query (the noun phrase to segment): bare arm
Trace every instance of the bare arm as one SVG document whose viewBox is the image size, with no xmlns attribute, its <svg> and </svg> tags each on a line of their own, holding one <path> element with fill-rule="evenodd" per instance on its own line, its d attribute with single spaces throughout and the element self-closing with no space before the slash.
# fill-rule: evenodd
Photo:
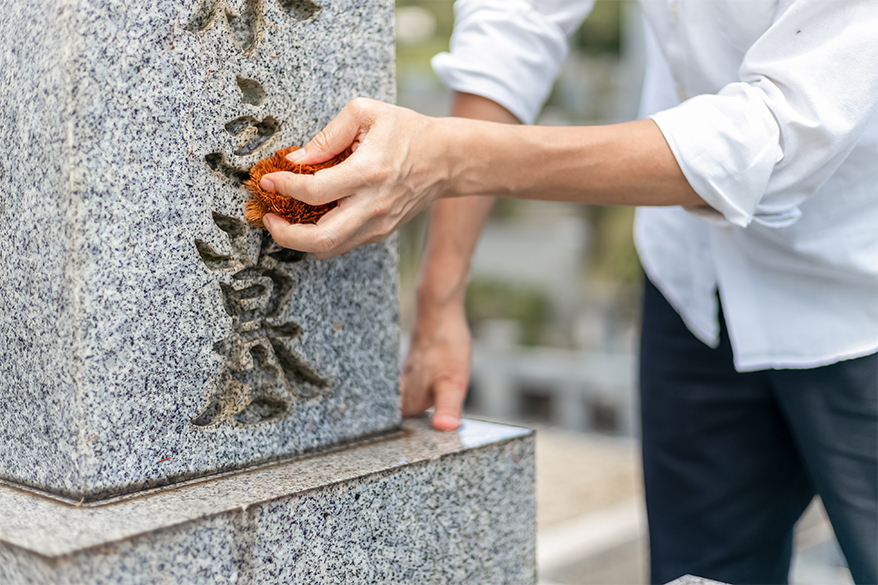
<svg viewBox="0 0 878 585">
<path fill-rule="evenodd" d="M 675 205 L 696 205 L 705 203 L 689 185 L 657 125 L 651 119 L 613 125 L 576 127 L 510 127 L 486 123 L 451 119 L 444 121 L 450 134 L 457 135 L 468 148 L 453 151 L 450 193 L 462 196 L 488 193 L 519 198 L 572 201 L 591 204 L 656 206 Z"/>
<path fill-rule="evenodd" d="M 492 197 L 476 196 L 437 200 L 431 207 L 428 242 L 423 256 L 418 286 L 416 319 L 401 379 L 403 414 L 410 416 L 417 415 L 434 405 L 433 425 L 440 430 L 458 428 L 469 377 L 471 340 L 464 313 L 464 297 L 470 269 L 470 262 L 483 226 L 494 201 Z M 470 94 L 455 94 L 452 110 L 452 116 L 508 123 L 517 123 L 516 118 L 501 106 L 490 100 Z"/>
<path fill-rule="evenodd" d="M 441 199 L 434 203 L 431 210 L 428 241 L 423 258 L 419 286 L 424 303 L 444 302 L 453 298 L 462 298 L 469 272 L 470 261 L 483 226 L 495 200 L 489 193 L 480 194 L 489 196 L 477 196 Z M 516 125 L 519 121 L 507 110 L 491 100 L 470 94 L 456 93 L 452 107 L 452 117 L 482 120 Z"/>
<path fill-rule="evenodd" d="M 382 239 L 437 199 L 483 195 L 575 201 L 592 204 L 629 205 L 704 205 L 686 180 L 658 127 L 650 119 L 608 126 L 572 127 L 527 127 L 458 118 L 430 118 L 405 109 L 361 98 L 350 103 L 316 138 L 289 158 L 300 163 L 320 163 L 353 144 L 355 152 L 342 164 L 310 176 L 276 172 L 263 178 L 262 187 L 316 205 L 338 200 L 340 204 L 314 225 L 291 225 L 270 213 L 263 221 L 280 245 L 327 257 Z"/>
</svg>

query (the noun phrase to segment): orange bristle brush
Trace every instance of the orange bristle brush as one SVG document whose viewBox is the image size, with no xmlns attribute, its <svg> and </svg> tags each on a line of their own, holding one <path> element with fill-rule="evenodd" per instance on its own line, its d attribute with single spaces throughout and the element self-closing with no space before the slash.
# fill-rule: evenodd
<svg viewBox="0 0 878 585">
<path fill-rule="evenodd" d="M 332 202 L 324 205 L 312 206 L 290 197 L 263 190 L 259 184 L 264 175 L 280 171 L 286 171 L 298 174 L 315 174 L 317 171 L 337 165 L 346 159 L 353 152 L 348 149 L 327 161 L 312 165 L 301 165 L 289 162 L 285 156 L 299 148 L 294 146 L 278 150 L 271 156 L 257 162 L 250 170 L 250 179 L 243 182 L 252 195 L 245 203 L 245 217 L 254 227 L 265 228 L 261 218 L 267 213 L 274 213 L 292 223 L 316 223 L 325 214 L 336 206 L 338 202 Z"/>
</svg>

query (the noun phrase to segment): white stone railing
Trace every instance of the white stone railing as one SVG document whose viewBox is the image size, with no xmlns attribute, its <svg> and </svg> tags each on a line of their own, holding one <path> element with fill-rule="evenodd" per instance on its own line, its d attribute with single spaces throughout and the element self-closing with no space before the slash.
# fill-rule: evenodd
<svg viewBox="0 0 878 585">
<path fill-rule="evenodd" d="M 495 418 L 510 419 L 520 416 L 518 408 L 521 391 L 526 388 L 529 393 L 541 392 L 549 396 L 551 403 L 551 423 L 568 429 L 583 430 L 594 428 L 590 407 L 611 408 L 615 414 L 618 432 L 630 435 L 635 433 L 636 383 L 636 359 L 634 355 L 511 345 L 507 346 L 475 341 L 473 353 L 472 381 L 474 392 L 471 408 L 474 412 Z"/>
</svg>

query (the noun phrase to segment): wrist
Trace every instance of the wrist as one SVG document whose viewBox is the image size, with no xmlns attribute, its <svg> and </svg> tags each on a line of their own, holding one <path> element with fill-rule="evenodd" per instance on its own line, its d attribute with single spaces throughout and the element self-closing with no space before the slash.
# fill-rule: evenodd
<svg viewBox="0 0 878 585">
<path fill-rule="evenodd" d="M 434 153 L 431 159 L 431 164 L 439 168 L 443 183 L 442 190 L 436 199 L 456 198 L 466 194 L 459 190 L 462 183 L 461 177 L 466 171 L 467 159 L 471 157 L 474 146 L 465 137 L 468 131 L 468 126 L 472 124 L 471 120 L 455 118 L 433 118 L 431 122 L 428 137 L 435 147 Z"/>
<path fill-rule="evenodd" d="M 430 138 L 436 141 L 439 150 L 435 160 L 444 162 L 445 189 L 440 197 L 461 197 L 471 195 L 491 195 L 505 191 L 502 187 L 498 190 L 492 189 L 484 179 L 491 176 L 499 146 L 504 146 L 511 138 L 508 127 L 520 124 L 519 120 L 503 106 L 487 98 L 478 95 L 454 92 L 452 98 L 451 118 L 435 118 Z"/>
<path fill-rule="evenodd" d="M 448 179 L 450 197 L 504 197 L 512 195 L 515 191 L 515 180 L 525 167 L 529 167 L 529 159 L 522 155 L 529 145 L 523 142 L 520 135 L 521 126 L 490 121 L 455 118 L 448 118 L 450 133 L 452 137 L 449 154 L 450 165 Z"/>
<path fill-rule="evenodd" d="M 431 313 L 441 313 L 453 310 L 462 310 L 464 303 L 468 279 L 467 275 L 455 277 L 444 277 L 428 275 L 422 275 L 416 287 L 416 294 L 417 312 L 426 314 Z"/>
</svg>

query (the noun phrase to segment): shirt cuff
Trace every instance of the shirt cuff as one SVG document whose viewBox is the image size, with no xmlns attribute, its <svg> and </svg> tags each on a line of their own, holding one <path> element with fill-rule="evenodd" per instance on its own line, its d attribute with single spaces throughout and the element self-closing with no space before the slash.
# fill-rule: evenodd
<svg viewBox="0 0 878 585">
<path fill-rule="evenodd" d="M 549 92 L 568 50 L 567 37 L 561 27 L 522 0 L 456 3 L 456 21 L 450 53 L 440 53 L 433 58 L 432 63 L 435 72 L 447 87 L 455 91 L 475 94 L 493 100 L 506 108 L 525 124 L 533 124 Z"/>
<path fill-rule="evenodd" d="M 786 206 L 775 200 L 771 205 L 760 205 L 775 167 L 784 157 L 779 143 L 780 133 L 776 120 L 760 95 L 760 90 L 745 83 L 735 83 L 727 86 L 717 94 L 696 96 L 675 107 L 650 116 L 661 130 L 684 175 L 696 193 L 731 225 L 745 227 L 753 221 L 771 227 L 786 227 L 795 222 L 802 214 L 795 205 Z M 705 210 L 697 210 L 696 214 L 703 217 Z"/>
</svg>

